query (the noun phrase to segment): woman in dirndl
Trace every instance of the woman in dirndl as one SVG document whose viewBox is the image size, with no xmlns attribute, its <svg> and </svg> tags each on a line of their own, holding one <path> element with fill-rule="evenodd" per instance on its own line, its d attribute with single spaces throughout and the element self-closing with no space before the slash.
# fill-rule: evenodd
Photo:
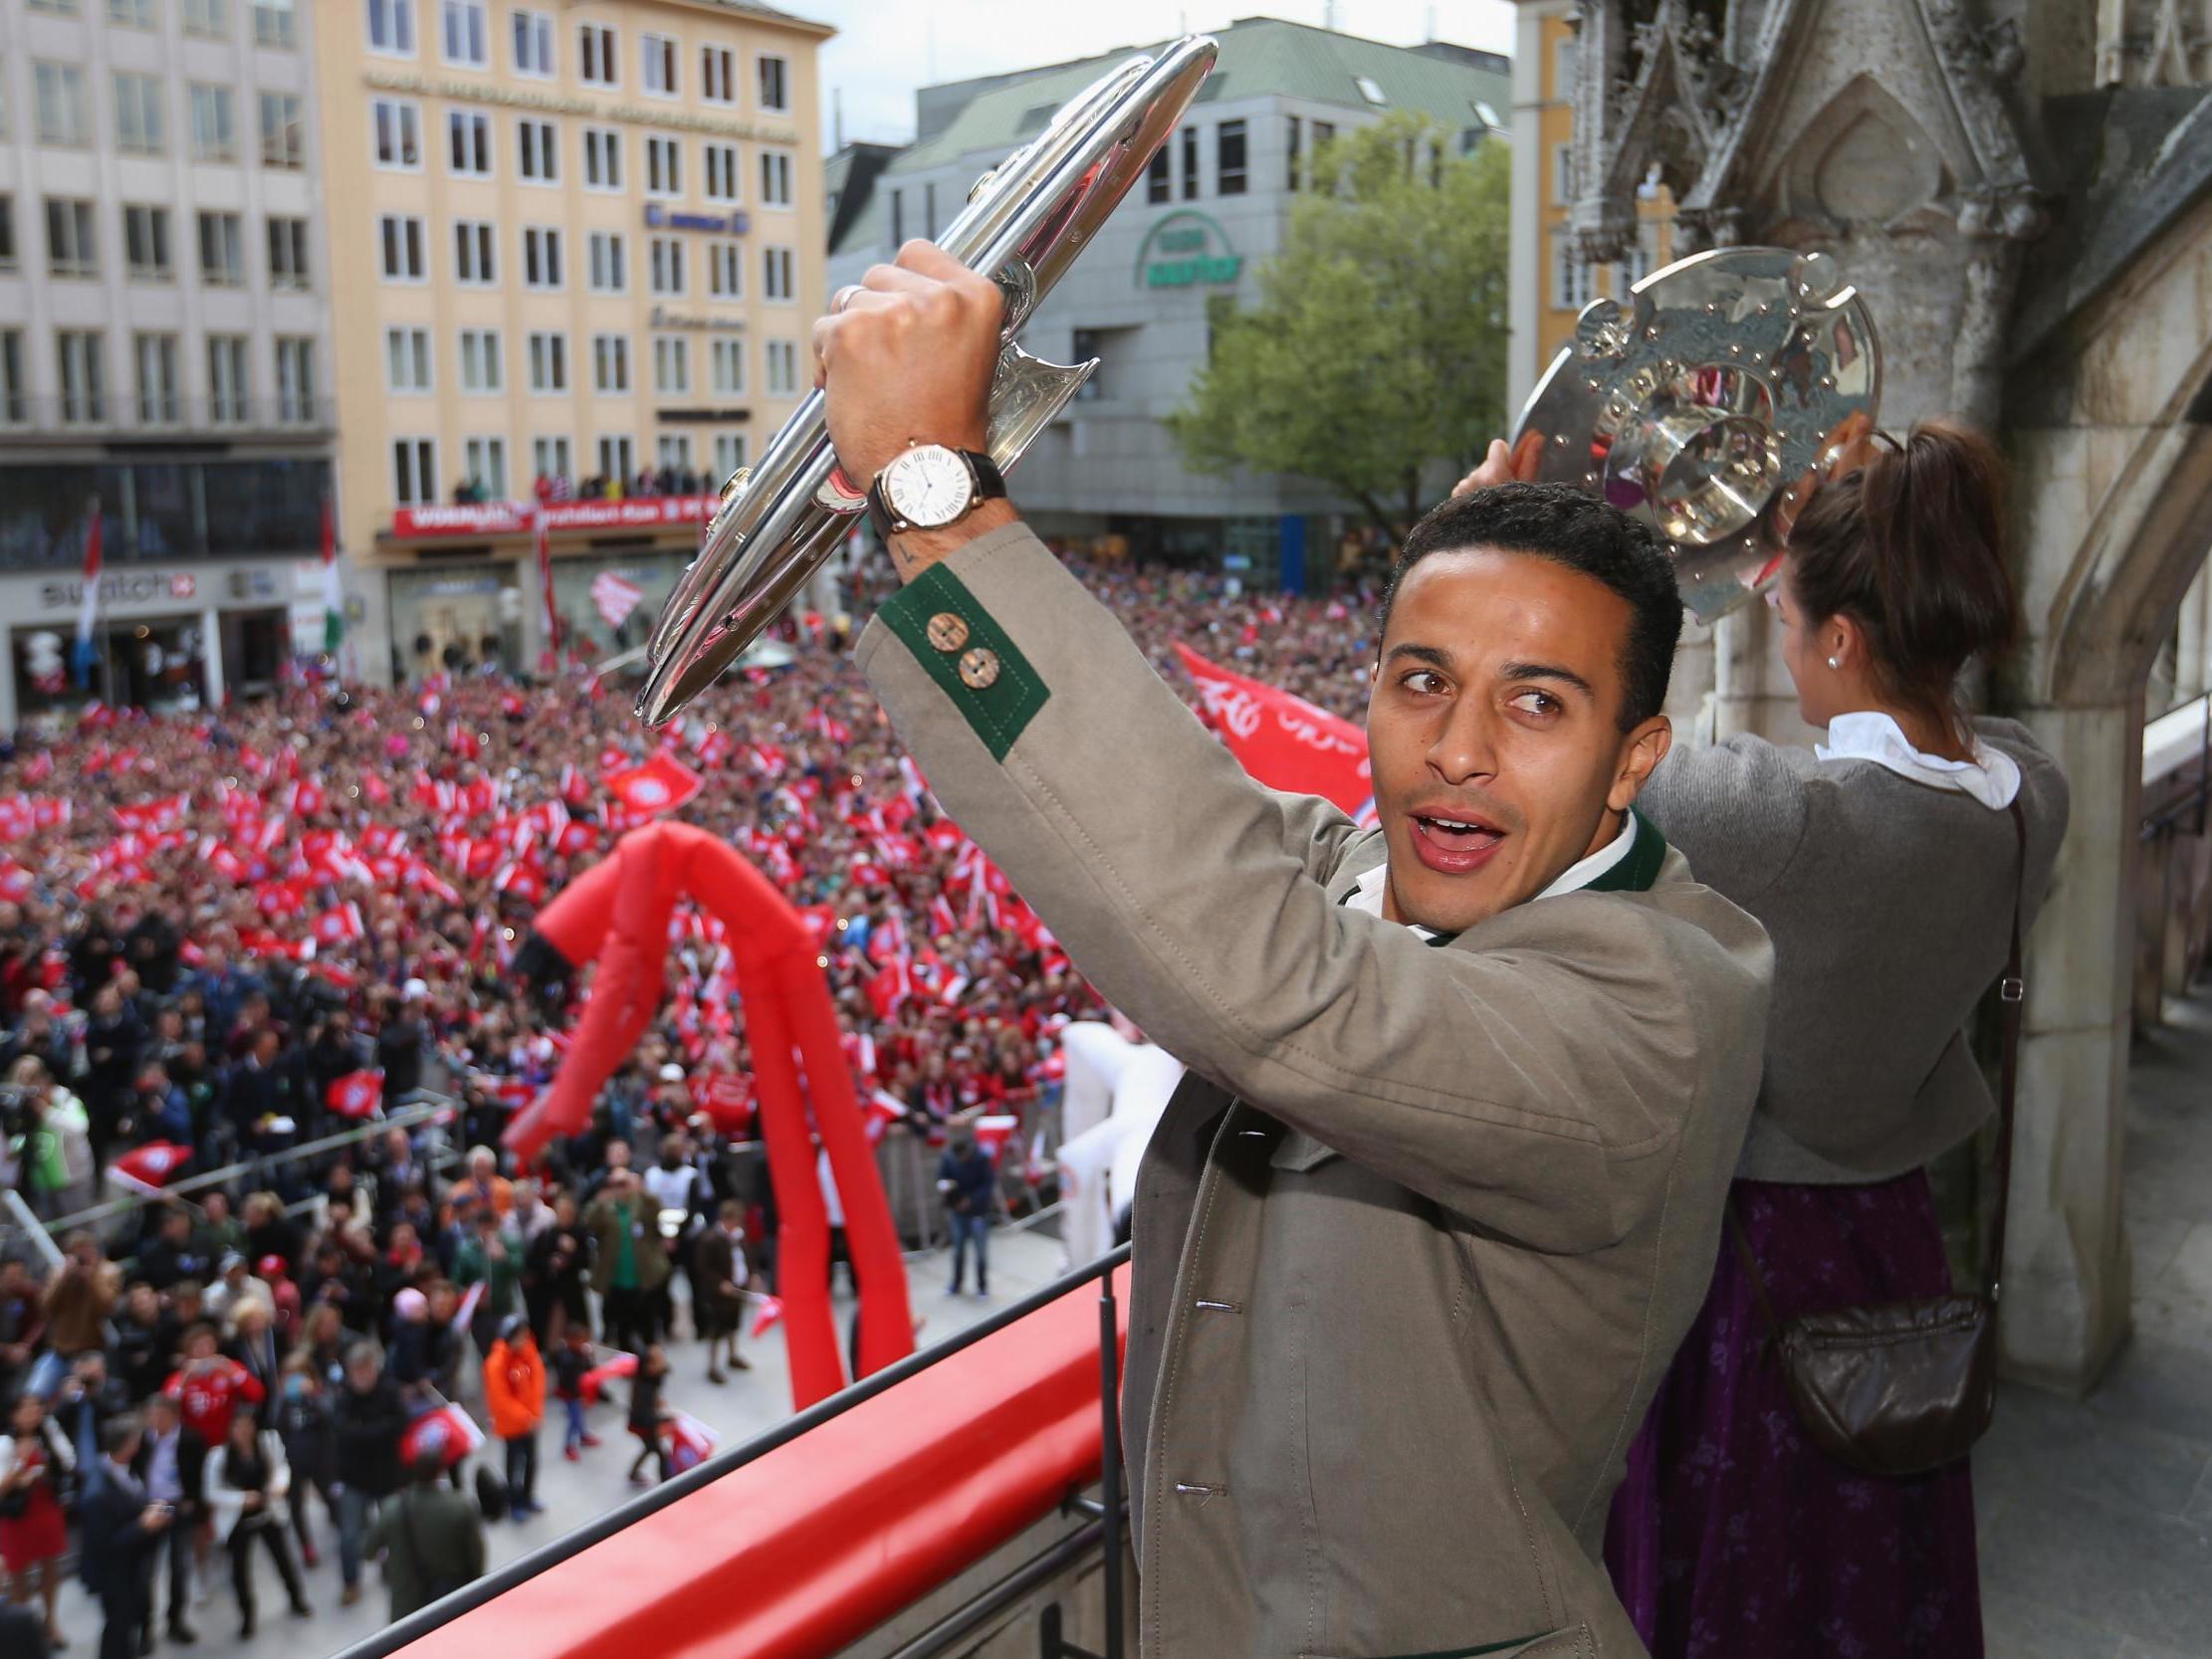
<svg viewBox="0 0 2212 1659">
<path fill-rule="evenodd" d="M 1965 1458 L 1905 1479 L 1862 1473 L 1822 1451 L 1796 1417 L 1753 1275 L 1763 1280 L 1774 1318 L 1944 1295 L 1954 1287 L 1925 1166 L 1982 1128 L 1994 1106 L 1964 1029 L 2007 961 L 2016 908 L 2032 922 L 2065 830 L 2069 800 L 2063 774 L 2022 726 L 1964 716 L 1958 690 L 1962 672 L 2012 644 L 2020 615 L 2002 541 L 2003 463 L 1985 440 L 1961 428 L 1933 423 L 1864 449 L 1854 470 L 1821 485 L 1793 526 L 1772 603 L 1803 719 L 1827 734 L 1811 751 L 1744 736 L 1672 752 L 1638 801 L 1704 882 L 1758 917 L 1772 937 L 1777 959 L 1763 1082 L 1710 1291 L 1631 1450 L 1606 1540 L 1615 1584 L 1656 1659 L 1824 1659 L 1853 1652 L 1892 1659 L 1982 1659 L 1972 1481 Z"/>
<path fill-rule="evenodd" d="M 42 1399 L 27 1391 L 16 1397 L 9 1414 L 9 1436 L 0 1437 L 0 1567 L 5 1567 L 11 1599 L 28 1605 L 35 1590 L 43 1605 L 47 1646 L 59 1650 L 67 1645 L 56 1623 L 58 1563 L 67 1547 L 67 1523 L 61 1488 L 74 1469 L 74 1456 L 66 1438 L 51 1425 Z"/>
</svg>

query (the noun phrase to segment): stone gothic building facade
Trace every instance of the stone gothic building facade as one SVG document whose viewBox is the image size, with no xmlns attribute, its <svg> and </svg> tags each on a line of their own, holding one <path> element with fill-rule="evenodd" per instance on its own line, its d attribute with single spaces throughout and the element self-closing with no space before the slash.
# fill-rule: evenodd
<svg viewBox="0 0 2212 1659">
<path fill-rule="evenodd" d="M 1899 430 L 1921 415 L 1959 414 L 2000 437 L 2015 468 L 2014 535 L 2032 637 L 1987 690 L 1990 702 L 2029 722 L 2071 770 L 2076 810 L 2055 893 L 2034 939 L 2004 1333 L 2013 1370 L 2073 1391 L 2089 1387 L 2128 1332 L 2130 1267 L 2119 1202 L 2142 820 L 2144 688 L 2154 669 L 2195 689 L 2205 684 L 2202 567 L 2212 539 L 2212 0 L 1586 0 L 1522 2 L 1571 30 L 1572 195 L 1558 221 L 1572 257 L 1597 266 L 1623 259 L 1656 181 L 1675 202 L 1675 251 L 1757 242 L 1830 252 L 1873 305 L 1884 350 L 1883 425 Z M 1715 628 L 1708 653 L 1686 653 L 1676 708 L 1696 708 L 1703 735 L 1743 730 L 1806 740 L 1759 606 Z"/>
</svg>

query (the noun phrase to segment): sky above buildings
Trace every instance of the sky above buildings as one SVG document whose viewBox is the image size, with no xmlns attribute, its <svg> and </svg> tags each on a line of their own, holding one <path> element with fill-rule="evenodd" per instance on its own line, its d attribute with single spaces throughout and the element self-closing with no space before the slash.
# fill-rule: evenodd
<svg viewBox="0 0 2212 1659">
<path fill-rule="evenodd" d="M 1511 47 L 1513 6 L 1505 0 L 775 0 L 787 9 L 839 29 L 820 54 L 824 149 L 836 142 L 835 109 L 841 99 L 844 139 L 902 143 L 913 137 L 915 89 L 930 84 L 1034 67 L 1144 44 L 1183 32 L 1217 29 L 1237 18 L 1262 15 L 1324 26 L 1402 46 L 1434 39 L 1504 53 Z"/>
</svg>

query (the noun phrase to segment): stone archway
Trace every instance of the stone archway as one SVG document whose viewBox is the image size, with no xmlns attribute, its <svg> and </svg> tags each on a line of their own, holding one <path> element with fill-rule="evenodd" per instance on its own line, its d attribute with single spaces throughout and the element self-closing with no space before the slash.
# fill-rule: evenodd
<svg viewBox="0 0 2212 1659">
<path fill-rule="evenodd" d="M 2076 1393 L 2090 1388 L 2129 1331 L 2131 1264 L 2119 1204 L 2131 1004 L 2129 962 L 2140 806 L 2141 695 L 2153 653 L 2212 538 L 2212 436 L 2203 394 L 2212 377 L 2212 198 L 2144 247 L 2108 288 L 2012 369 L 2006 436 L 2019 481 L 2021 573 L 2032 637 L 2007 682 L 2020 714 L 2070 772 L 2074 812 L 2054 891 L 2033 936 L 2006 1280 L 2005 1357 L 2013 1372 Z"/>
</svg>

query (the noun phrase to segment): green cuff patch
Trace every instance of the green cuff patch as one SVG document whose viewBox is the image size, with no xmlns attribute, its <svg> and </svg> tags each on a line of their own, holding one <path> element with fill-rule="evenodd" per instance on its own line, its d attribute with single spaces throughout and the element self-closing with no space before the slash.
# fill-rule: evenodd
<svg viewBox="0 0 2212 1659">
<path fill-rule="evenodd" d="M 1000 762 L 1050 694 L 1011 639 L 945 563 L 938 563 L 907 584 L 878 610 L 879 616 L 937 682 L 985 743 L 994 759 Z"/>
</svg>

